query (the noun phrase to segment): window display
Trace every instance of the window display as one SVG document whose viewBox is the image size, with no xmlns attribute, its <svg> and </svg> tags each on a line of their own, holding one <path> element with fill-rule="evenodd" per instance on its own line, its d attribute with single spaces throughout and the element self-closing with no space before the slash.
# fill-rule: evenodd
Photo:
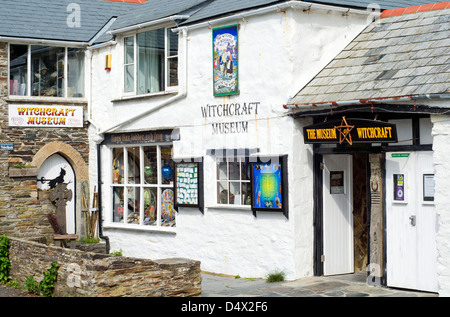
<svg viewBox="0 0 450 317">
<path fill-rule="evenodd" d="M 245 158 L 233 158 L 226 160 L 217 162 L 217 204 L 250 205 L 251 201 L 250 184 L 250 166 Z"/>
<path fill-rule="evenodd" d="M 84 50 L 77 48 L 72 48 L 36 45 L 23 45 L 11 44 L 9 58 L 10 76 L 9 80 L 10 87 L 9 91 L 11 95 L 30 96 L 53 97 L 84 97 Z"/>
<path fill-rule="evenodd" d="M 113 160 L 112 165 L 113 222 L 159 227 L 175 227 L 176 223 L 174 201 L 174 163 L 172 159 L 172 154 L 173 150 L 171 145 L 155 145 L 151 146 L 132 146 L 116 147 L 112 149 Z M 123 202 L 127 202 L 125 206 Z"/>
</svg>

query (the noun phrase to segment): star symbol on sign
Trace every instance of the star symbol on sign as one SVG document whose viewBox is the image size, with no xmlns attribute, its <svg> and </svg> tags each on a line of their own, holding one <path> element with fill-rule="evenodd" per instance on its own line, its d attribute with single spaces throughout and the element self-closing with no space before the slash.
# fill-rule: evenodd
<svg viewBox="0 0 450 317">
<path fill-rule="evenodd" d="M 352 139 L 350 133 L 351 131 L 354 127 L 354 125 L 349 125 L 346 120 L 344 115 L 342 118 L 341 124 L 342 125 L 333 127 L 339 132 L 340 136 L 340 144 L 341 144 L 346 140 L 351 146 L 352 144 Z"/>
</svg>

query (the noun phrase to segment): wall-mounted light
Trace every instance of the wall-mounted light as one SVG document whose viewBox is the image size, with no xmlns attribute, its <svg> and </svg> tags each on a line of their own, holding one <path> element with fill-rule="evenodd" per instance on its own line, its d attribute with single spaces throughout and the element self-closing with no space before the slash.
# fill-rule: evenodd
<svg viewBox="0 0 450 317">
<path fill-rule="evenodd" d="M 111 70 L 111 66 L 112 54 L 107 54 L 105 57 L 105 70 L 109 71 Z"/>
</svg>

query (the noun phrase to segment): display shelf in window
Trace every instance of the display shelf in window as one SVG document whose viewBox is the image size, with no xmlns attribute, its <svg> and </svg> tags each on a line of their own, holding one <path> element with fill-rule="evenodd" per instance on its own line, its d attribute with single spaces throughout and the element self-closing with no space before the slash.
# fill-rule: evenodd
<svg viewBox="0 0 450 317">
<path fill-rule="evenodd" d="M 251 163 L 251 185 L 252 189 L 251 194 L 251 208 L 255 217 L 257 211 L 282 212 L 288 219 L 288 193 L 287 160 L 287 156 L 281 156 L 279 157 L 259 157 L 256 161 Z"/>
<path fill-rule="evenodd" d="M 175 164 L 175 207 L 186 207 L 199 208 L 202 213 L 204 212 L 203 189 L 203 163 L 196 159 L 191 162 L 181 162 Z"/>
</svg>

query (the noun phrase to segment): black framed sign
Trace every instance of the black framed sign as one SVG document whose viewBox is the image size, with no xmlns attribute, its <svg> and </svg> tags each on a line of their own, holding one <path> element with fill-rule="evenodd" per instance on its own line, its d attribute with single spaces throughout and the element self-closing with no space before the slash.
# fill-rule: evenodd
<svg viewBox="0 0 450 317">
<path fill-rule="evenodd" d="M 347 143 L 351 145 L 354 143 L 370 143 L 374 142 L 387 143 L 397 143 L 397 133 L 395 124 L 386 122 L 364 119 L 354 119 L 342 117 L 342 119 L 312 125 L 304 127 L 304 142 L 307 144 L 324 144 Z"/>
<path fill-rule="evenodd" d="M 256 217 L 256 211 L 269 211 L 282 212 L 288 219 L 288 197 L 287 174 L 287 156 L 280 156 L 282 157 L 268 158 L 259 158 L 254 162 L 251 163 L 251 183 L 252 187 L 251 196 L 252 201 L 251 206 L 253 212 Z"/>
<path fill-rule="evenodd" d="M 188 207 L 199 208 L 202 213 L 204 209 L 203 196 L 203 162 L 183 162 L 175 164 L 175 208 L 182 207 Z"/>
</svg>

